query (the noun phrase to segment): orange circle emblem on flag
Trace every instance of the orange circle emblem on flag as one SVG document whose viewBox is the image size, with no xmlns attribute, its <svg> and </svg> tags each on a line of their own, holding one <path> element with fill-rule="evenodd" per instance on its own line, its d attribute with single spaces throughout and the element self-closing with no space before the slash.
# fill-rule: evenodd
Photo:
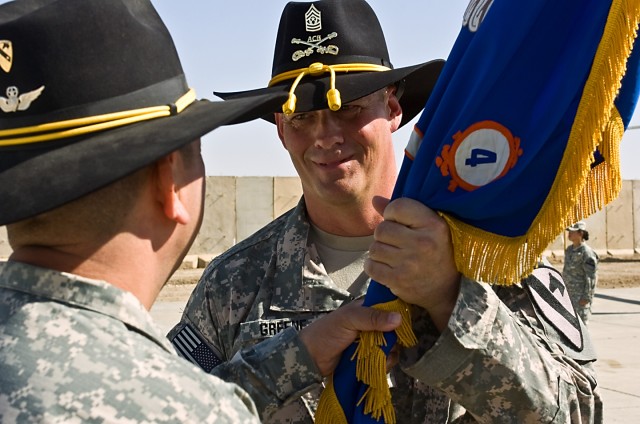
<svg viewBox="0 0 640 424">
<path fill-rule="evenodd" d="M 441 156 L 436 158 L 436 164 L 439 168 L 443 176 L 450 176 L 451 180 L 448 187 L 449 191 L 455 191 L 458 186 L 467 191 L 473 191 L 504 176 L 512 169 L 523 152 L 520 145 L 520 139 L 516 137 L 504 126 L 494 121 L 487 120 L 475 123 L 462 132 L 458 131 L 453 137 L 454 143 L 442 146 Z"/>
</svg>

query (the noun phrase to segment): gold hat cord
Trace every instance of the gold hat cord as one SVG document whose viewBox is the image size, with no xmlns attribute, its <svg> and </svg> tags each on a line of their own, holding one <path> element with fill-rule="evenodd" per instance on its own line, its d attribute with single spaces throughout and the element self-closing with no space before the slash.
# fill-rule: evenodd
<svg viewBox="0 0 640 424">
<path fill-rule="evenodd" d="M 65 138 L 96 132 L 147 120 L 179 114 L 196 99 L 196 93 L 192 88 L 173 104 L 143 108 L 67 120 L 25 127 L 4 130 L 0 130 L 0 147 L 28 144 Z"/>
<path fill-rule="evenodd" d="M 330 65 L 327 65 L 317 62 L 312 64 L 307 68 L 302 68 L 285 72 L 277 75 L 270 80 L 268 86 L 274 85 L 280 82 L 295 78 L 295 79 L 289 91 L 289 97 L 282 107 L 283 113 L 289 115 L 295 112 L 297 99 L 294 92 L 302 79 L 305 75 L 319 76 L 327 72 L 330 72 L 330 88 L 326 94 L 328 105 L 330 110 L 335 111 L 339 110 L 342 106 L 340 93 L 335 86 L 336 72 L 341 72 L 345 73 L 352 72 L 378 72 L 391 70 L 391 68 L 379 65 L 364 63 L 357 63 Z"/>
</svg>

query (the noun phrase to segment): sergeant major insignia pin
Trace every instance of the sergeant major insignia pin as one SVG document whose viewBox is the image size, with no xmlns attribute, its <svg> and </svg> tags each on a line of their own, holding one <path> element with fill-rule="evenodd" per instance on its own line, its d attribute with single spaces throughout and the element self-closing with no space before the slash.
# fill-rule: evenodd
<svg viewBox="0 0 640 424">
<path fill-rule="evenodd" d="M 309 9 L 305 14 L 305 24 L 307 32 L 316 32 L 322 30 L 321 12 L 312 4 Z"/>
<path fill-rule="evenodd" d="M 12 42 L 8 40 L 0 40 L 0 67 L 8 74 L 10 70 L 13 62 L 13 57 Z"/>
</svg>

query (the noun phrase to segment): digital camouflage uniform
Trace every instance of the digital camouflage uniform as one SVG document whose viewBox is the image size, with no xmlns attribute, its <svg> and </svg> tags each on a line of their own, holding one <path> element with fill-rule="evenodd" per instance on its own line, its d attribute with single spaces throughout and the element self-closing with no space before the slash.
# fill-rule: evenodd
<svg viewBox="0 0 640 424">
<path fill-rule="evenodd" d="M 146 423 L 258 423 L 257 412 L 250 398 L 241 388 L 206 374 L 178 356 L 142 304 L 131 294 L 104 282 L 14 262 L 0 263 L 0 423 L 46 422 L 74 423 L 85 422 Z"/>
<path fill-rule="evenodd" d="M 594 295 L 597 282 L 597 268 L 599 257 L 592 248 L 585 243 L 581 243 L 578 247 L 571 245 L 565 250 L 563 273 L 563 277 L 569 291 L 572 302 L 576 310 L 584 322 L 586 323 L 590 317 L 592 301 Z"/>
<path fill-rule="evenodd" d="M 572 310 L 570 301 L 561 282 L 548 284 L 552 292 L 563 294 L 574 327 L 563 325 L 577 346 L 565 346 L 563 334 L 548 322 L 540 319 L 527 291 L 520 285 L 492 289 L 486 285 L 463 279 L 458 300 L 447 329 L 439 335 L 426 315 L 414 316 L 414 328 L 421 341 L 417 347 L 404 351 L 401 360 L 404 372 L 395 368 L 391 376 L 393 398 L 399 423 L 461 423 L 480 422 L 519 423 L 561 422 L 590 423 L 602 421 L 602 409 L 591 364 L 594 358 L 588 338 Z M 302 200 L 298 206 L 214 260 L 207 268 L 186 306 L 181 322 L 170 331 L 169 337 L 179 350 L 183 349 L 186 335 L 207 346 L 200 359 L 192 358 L 196 363 L 205 363 L 202 357 L 216 358 L 215 361 L 239 361 L 247 349 L 277 334 L 291 333 L 354 298 L 349 293 L 334 286 L 327 275 L 312 246 L 307 246 L 309 226 Z M 315 386 L 312 391 L 302 397 L 288 399 L 287 405 L 274 414 L 259 410 L 263 421 L 269 423 L 311 423 L 320 387 Z M 312 371 L 312 365 L 290 362 L 278 371 L 287 379 L 301 371 Z M 274 364 L 261 362 L 254 374 L 263 368 L 273 371 Z M 253 396 L 261 395 L 248 386 L 241 384 Z"/>
</svg>

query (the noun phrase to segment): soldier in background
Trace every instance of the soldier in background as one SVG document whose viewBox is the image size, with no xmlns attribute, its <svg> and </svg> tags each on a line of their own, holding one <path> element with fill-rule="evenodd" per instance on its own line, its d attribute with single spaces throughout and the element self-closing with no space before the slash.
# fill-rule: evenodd
<svg viewBox="0 0 640 424">
<path fill-rule="evenodd" d="M 586 325 L 591 315 L 591 308 L 597 282 L 597 270 L 599 259 L 597 253 L 585 242 L 590 239 L 585 221 L 580 221 L 567 228 L 568 234 L 568 238 L 572 244 L 567 247 L 565 251 L 563 270 L 563 277 L 568 289 L 573 306 Z"/>
</svg>

